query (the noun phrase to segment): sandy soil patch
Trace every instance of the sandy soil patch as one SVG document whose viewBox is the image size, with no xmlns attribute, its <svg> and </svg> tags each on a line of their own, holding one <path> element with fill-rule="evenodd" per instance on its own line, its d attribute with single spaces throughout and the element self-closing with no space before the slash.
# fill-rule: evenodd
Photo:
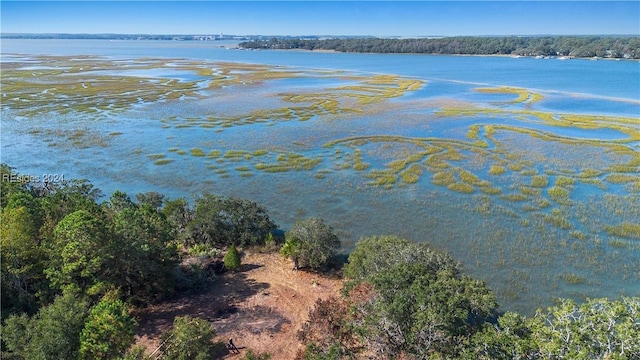
<svg viewBox="0 0 640 360">
<path fill-rule="evenodd" d="M 341 280 L 337 277 L 333 278 L 303 271 L 293 271 L 291 262 L 276 254 L 247 253 L 244 257 L 242 271 L 235 273 L 227 273 L 218 277 L 208 290 L 201 294 L 180 296 L 175 299 L 158 304 L 145 310 L 138 314 L 139 322 L 135 343 L 145 345 L 150 353 L 159 346 L 162 333 L 170 329 L 175 317 L 187 315 L 208 320 L 216 331 L 215 341 L 227 342 L 232 337 L 241 354 L 232 354 L 222 349 L 217 354 L 217 358 L 226 359 L 242 358 L 249 348 L 256 353 L 270 353 L 273 359 L 293 359 L 297 351 L 303 348 L 296 335 L 307 318 L 317 299 L 324 299 L 333 295 L 337 295 L 341 287 Z"/>
</svg>

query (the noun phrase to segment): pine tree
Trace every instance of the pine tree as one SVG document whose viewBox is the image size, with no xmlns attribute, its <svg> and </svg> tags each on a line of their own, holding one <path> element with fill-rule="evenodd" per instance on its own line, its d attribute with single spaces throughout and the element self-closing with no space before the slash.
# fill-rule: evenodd
<svg viewBox="0 0 640 360">
<path fill-rule="evenodd" d="M 237 250 L 235 246 L 236 245 L 231 245 L 227 253 L 224 258 L 224 265 L 226 269 L 231 271 L 235 271 L 239 269 L 241 265 L 241 260 L 240 255 Z"/>
</svg>

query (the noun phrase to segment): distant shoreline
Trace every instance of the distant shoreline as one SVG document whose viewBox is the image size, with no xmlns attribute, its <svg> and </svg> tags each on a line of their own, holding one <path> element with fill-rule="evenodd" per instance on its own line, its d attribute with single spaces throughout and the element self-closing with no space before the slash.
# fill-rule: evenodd
<svg viewBox="0 0 640 360">
<path fill-rule="evenodd" d="M 474 57 L 490 57 L 503 58 L 526 59 L 524 58 L 532 59 L 536 59 L 536 56 L 526 55 L 518 55 L 518 56 L 507 54 L 453 54 L 431 53 L 376 53 L 370 52 L 366 53 L 362 52 L 348 52 L 326 49 L 311 49 L 313 50 L 305 49 L 258 49 L 236 48 L 243 50 L 266 50 L 288 52 L 304 52 L 327 53 L 361 54 L 378 54 L 382 55 L 386 54 L 391 55 L 417 55 L 440 56 Z M 538 60 L 583 60 L 598 61 L 602 60 L 611 61 L 627 61 L 640 62 L 640 59 L 636 58 L 632 58 L 628 59 L 624 58 L 612 58 L 600 57 L 596 58 L 584 57 L 575 57 L 569 56 L 564 59 L 560 59 L 562 56 L 549 56 Z"/>
<path fill-rule="evenodd" d="M 264 40 L 265 36 L 247 36 L 225 35 L 210 36 L 200 35 L 168 35 L 92 34 L 0 34 L 0 39 L 5 40 L 92 40 L 115 41 L 171 41 L 191 43 L 206 43 L 212 45 L 231 42 L 237 43 L 237 50 L 263 50 L 308 51 L 322 53 L 352 53 L 438 55 L 449 56 L 500 57 L 553 59 L 568 60 L 573 59 L 629 61 L 640 61 L 640 54 L 636 54 L 635 49 L 640 47 L 640 36 L 568 36 L 524 37 L 525 41 L 518 37 L 458 37 L 395 39 L 367 37 L 350 37 L 326 39 L 311 37 L 301 39 L 293 37 L 283 37 Z M 538 54 L 533 51 L 508 52 L 507 48 L 497 52 L 485 53 L 466 51 L 448 51 L 444 47 L 449 46 L 451 42 L 460 43 L 462 47 L 472 44 L 495 45 L 496 41 L 505 41 L 508 40 L 529 42 L 536 41 L 559 41 L 580 39 L 583 43 L 579 50 L 585 52 L 585 48 L 591 48 L 592 54 L 576 55 L 567 49 L 553 54 Z M 616 50 L 606 50 L 604 54 L 592 55 L 597 44 L 599 48 L 608 48 L 602 46 L 601 41 L 621 43 L 623 47 Z M 428 51 L 425 44 L 436 47 L 437 51 Z M 403 46 L 400 51 L 394 51 L 394 47 Z"/>
<path fill-rule="evenodd" d="M 383 38 L 354 38 L 310 39 L 273 38 L 268 40 L 256 40 L 238 43 L 241 48 L 257 50 L 261 49 L 302 50 L 333 50 L 338 52 L 355 53 L 374 53 L 451 55 L 511 56 L 568 59 L 572 58 L 603 59 L 611 58 L 618 59 L 640 59 L 640 53 L 636 50 L 640 48 L 640 36 L 531 36 L 469 37 L 459 36 L 457 37 L 397 39 Z"/>
</svg>

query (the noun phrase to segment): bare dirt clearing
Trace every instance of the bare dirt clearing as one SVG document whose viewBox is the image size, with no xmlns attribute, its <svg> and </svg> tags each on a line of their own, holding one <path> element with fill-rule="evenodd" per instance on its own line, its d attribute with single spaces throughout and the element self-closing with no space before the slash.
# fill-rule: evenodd
<svg viewBox="0 0 640 360">
<path fill-rule="evenodd" d="M 150 353 L 159 346 L 162 333 L 170 329 L 175 317 L 187 315 L 208 320 L 216 331 L 214 341 L 226 343 L 231 337 L 241 354 L 232 354 L 223 349 L 217 353 L 217 358 L 226 359 L 241 358 L 249 348 L 256 353 L 270 353 L 273 359 L 293 359 L 297 351 L 303 347 L 297 338 L 297 333 L 307 318 L 317 299 L 325 299 L 330 296 L 337 295 L 341 287 L 341 280 L 302 271 L 293 271 L 291 262 L 278 254 L 247 253 L 244 257 L 241 271 L 236 273 L 227 273 L 218 277 L 206 292 L 195 295 L 182 295 L 175 299 L 155 305 L 138 314 L 139 322 L 135 343 L 145 345 Z"/>
</svg>

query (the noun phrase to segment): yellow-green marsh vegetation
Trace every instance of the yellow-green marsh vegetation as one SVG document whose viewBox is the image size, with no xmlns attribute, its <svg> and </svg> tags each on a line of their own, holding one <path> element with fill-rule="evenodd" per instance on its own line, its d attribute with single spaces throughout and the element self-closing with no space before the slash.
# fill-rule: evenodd
<svg viewBox="0 0 640 360">
<path fill-rule="evenodd" d="M 605 229 L 610 235 L 627 238 L 640 238 L 640 224 L 636 223 L 625 222 L 617 225 L 611 226 L 606 226 Z"/>
<path fill-rule="evenodd" d="M 197 148 L 191 148 L 190 150 L 190 154 L 193 156 L 197 157 L 201 157 L 205 156 L 205 152 L 201 149 Z"/>
</svg>

